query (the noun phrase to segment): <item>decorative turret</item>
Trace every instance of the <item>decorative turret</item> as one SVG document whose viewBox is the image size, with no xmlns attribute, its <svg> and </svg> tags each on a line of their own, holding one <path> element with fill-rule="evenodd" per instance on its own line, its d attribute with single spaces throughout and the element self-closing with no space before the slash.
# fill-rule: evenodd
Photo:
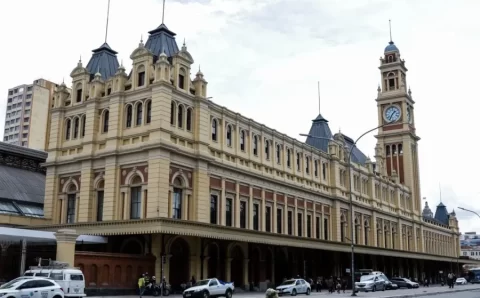
<svg viewBox="0 0 480 298">
<path fill-rule="evenodd" d="M 433 218 L 433 213 L 429 207 L 428 202 L 425 202 L 425 206 L 422 212 L 422 216 L 426 218 Z"/>
<path fill-rule="evenodd" d="M 122 63 L 118 68 L 115 74 L 114 81 L 113 90 L 114 94 L 116 92 L 121 92 L 125 91 L 125 84 L 128 78 L 128 76 L 125 71 L 126 70 Z"/>
<path fill-rule="evenodd" d="M 98 71 L 97 71 L 94 76 L 94 78 L 90 84 L 90 99 L 99 98 L 102 96 L 102 92 L 104 92 L 104 81 L 102 78 L 102 74 Z"/>
<path fill-rule="evenodd" d="M 62 82 L 56 89 L 54 93 L 54 107 L 60 107 L 67 106 L 71 104 L 70 92 L 64 82 Z"/>
<path fill-rule="evenodd" d="M 194 62 L 193 58 L 188 51 L 184 40 L 184 43 L 181 50 L 178 54 L 174 56 L 173 60 L 174 72 L 174 84 L 177 88 L 179 90 L 189 93 L 191 87 L 190 72 L 191 66 Z"/>
<path fill-rule="evenodd" d="M 158 58 L 155 64 L 155 82 L 162 81 L 166 82 L 170 82 L 171 75 L 170 71 L 171 67 L 169 60 L 168 62 L 168 57 L 165 52 L 166 51 L 163 51 Z"/>
<path fill-rule="evenodd" d="M 133 65 L 132 70 L 132 88 L 135 89 L 139 88 L 143 88 L 149 85 L 150 78 L 152 74 L 151 73 L 151 67 L 150 67 L 153 63 L 153 54 L 145 47 L 143 43 L 143 39 L 141 39 L 138 47 L 134 50 L 130 56 L 132 60 Z"/>
<path fill-rule="evenodd" d="M 119 65 L 117 57 L 117 53 L 118 52 L 114 51 L 106 42 L 98 48 L 93 50 L 93 55 L 88 63 L 86 68 L 90 75 L 91 75 L 91 79 L 94 79 L 94 74 L 99 73 L 104 81 L 105 81 L 114 76 L 115 72 Z"/>
<path fill-rule="evenodd" d="M 208 82 L 204 79 L 204 76 L 199 67 L 199 69 L 193 82 L 194 87 L 195 91 L 195 95 L 198 97 L 205 98 L 207 97 L 207 86 Z"/>
<path fill-rule="evenodd" d="M 90 75 L 87 69 L 83 67 L 81 57 L 76 67 L 73 70 L 70 75 L 72 78 L 72 89 L 73 105 L 83 102 L 86 98 L 86 92 L 84 92 L 87 88 L 87 84 L 90 78 Z"/>
</svg>

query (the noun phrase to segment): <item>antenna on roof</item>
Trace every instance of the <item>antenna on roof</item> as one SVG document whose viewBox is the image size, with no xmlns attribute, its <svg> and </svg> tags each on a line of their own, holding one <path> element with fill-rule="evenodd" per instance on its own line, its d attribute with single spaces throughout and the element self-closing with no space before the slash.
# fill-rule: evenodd
<svg viewBox="0 0 480 298">
<path fill-rule="evenodd" d="M 389 20 L 389 26 L 390 38 L 390 42 L 393 42 L 392 37 L 391 22 L 390 18 Z"/>
<path fill-rule="evenodd" d="M 442 194 L 441 187 L 441 183 L 439 183 L 440 198 L 440 202 L 442 202 Z"/>
<path fill-rule="evenodd" d="M 318 98 L 319 110 L 319 114 L 321 114 L 321 104 L 320 89 L 320 83 L 318 80 Z"/>
<path fill-rule="evenodd" d="M 107 14 L 106 23 L 105 41 L 106 44 L 107 42 L 108 30 L 109 16 L 110 0 L 108 0 Z"/>
<path fill-rule="evenodd" d="M 165 10 L 165 1 L 167 0 L 163 0 L 163 4 L 162 15 L 162 24 L 164 24 L 164 20 Z"/>
</svg>

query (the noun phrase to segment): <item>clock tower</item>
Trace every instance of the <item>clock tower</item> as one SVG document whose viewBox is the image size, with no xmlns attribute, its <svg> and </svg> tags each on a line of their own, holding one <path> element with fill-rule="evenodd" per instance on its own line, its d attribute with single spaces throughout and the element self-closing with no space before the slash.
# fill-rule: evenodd
<svg viewBox="0 0 480 298">
<path fill-rule="evenodd" d="M 405 200 L 406 208 L 412 210 L 416 215 L 420 215 L 421 206 L 420 189 L 419 171 L 417 143 L 420 139 L 416 134 L 415 129 L 414 102 L 412 98 L 410 89 L 407 88 L 406 77 L 407 69 L 405 65 L 405 61 L 401 59 L 399 50 L 392 40 L 384 50 L 384 56 L 380 58 L 381 88 L 379 85 L 377 98 L 378 118 L 379 126 L 389 124 L 379 129 L 377 137 L 377 147 L 382 148 L 385 164 L 385 170 L 388 176 L 398 177 L 398 182 L 409 187 L 411 192 L 411 196 L 409 200 Z"/>
</svg>

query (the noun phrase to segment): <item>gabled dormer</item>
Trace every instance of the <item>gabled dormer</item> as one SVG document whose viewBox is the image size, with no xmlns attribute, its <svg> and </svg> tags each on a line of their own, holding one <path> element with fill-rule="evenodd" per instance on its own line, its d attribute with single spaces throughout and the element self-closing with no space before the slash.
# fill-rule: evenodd
<svg viewBox="0 0 480 298">
<path fill-rule="evenodd" d="M 136 49 L 132 53 L 130 57 L 132 60 L 132 72 L 131 76 L 132 88 L 133 90 L 147 87 L 150 82 L 150 78 L 154 75 L 151 67 L 153 63 L 153 55 L 144 45 L 142 40 Z"/>
<path fill-rule="evenodd" d="M 87 69 L 83 65 L 81 59 L 80 59 L 77 65 L 73 70 L 70 75 L 72 79 L 72 101 L 71 105 L 82 104 L 88 97 L 88 93 L 87 91 L 90 75 Z"/>
<path fill-rule="evenodd" d="M 188 51 L 185 42 L 182 47 L 178 54 L 174 56 L 173 60 L 174 74 L 174 84 L 178 90 L 180 90 L 190 94 L 191 83 L 190 76 L 191 65 L 195 62 L 194 61 L 191 55 Z"/>
</svg>

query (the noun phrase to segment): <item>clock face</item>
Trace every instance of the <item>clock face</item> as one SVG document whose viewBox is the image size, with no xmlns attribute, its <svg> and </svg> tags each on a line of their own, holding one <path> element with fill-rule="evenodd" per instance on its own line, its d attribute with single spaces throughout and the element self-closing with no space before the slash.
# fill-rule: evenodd
<svg viewBox="0 0 480 298">
<path fill-rule="evenodd" d="M 401 112 L 399 107 L 395 105 L 391 105 L 393 106 L 390 106 L 384 110 L 384 116 L 385 120 L 389 123 L 395 122 L 399 120 L 401 116 Z"/>
</svg>

